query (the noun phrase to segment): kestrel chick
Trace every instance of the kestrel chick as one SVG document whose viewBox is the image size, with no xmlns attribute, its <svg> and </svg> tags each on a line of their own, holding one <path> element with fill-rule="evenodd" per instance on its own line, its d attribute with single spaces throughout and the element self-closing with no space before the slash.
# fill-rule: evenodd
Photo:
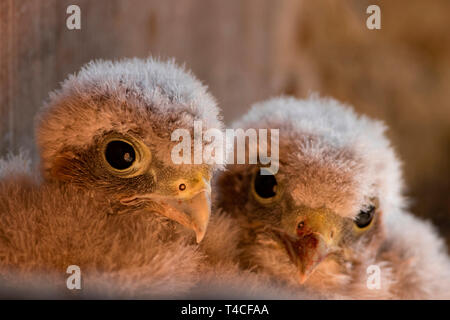
<svg viewBox="0 0 450 320">
<path fill-rule="evenodd" d="M 384 133 L 385 127 L 382 123 L 356 114 L 352 109 L 333 100 L 313 97 L 306 100 L 290 98 L 277 98 L 255 105 L 234 127 L 239 128 L 279 128 L 279 171 L 275 174 L 262 175 L 258 165 L 231 165 L 218 177 L 217 206 L 237 219 L 240 230 L 240 263 L 244 267 L 291 285 L 353 298 L 450 298 L 450 262 L 443 242 L 429 223 L 419 220 L 407 212 L 402 194 L 402 181 L 400 164 Z"/>
<path fill-rule="evenodd" d="M 65 289 L 66 269 L 70 264 L 81 267 L 84 286 L 102 295 L 122 292 L 109 292 L 106 288 L 119 289 L 130 295 L 162 296 L 178 294 L 193 284 L 201 257 L 193 237 L 200 243 L 205 234 L 210 214 L 210 179 L 217 166 L 205 164 L 192 165 L 172 163 L 171 149 L 177 142 L 171 141 L 171 133 L 176 129 L 186 129 L 192 133 L 194 121 L 201 121 L 204 130 L 222 127 L 216 102 L 201 83 L 190 73 L 170 62 L 131 59 L 117 62 L 99 61 L 90 63 L 63 83 L 61 89 L 51 94 L 50 99 L 37 118 L 36 134 L 42 169 L 42 178 L 37 180 L 26 172 L 9 174 L 5 162 L 0 183 L 0 275 L 13 283 L 24 282 L 28 279 L 49 284 L 49 288 Z"/>
</svg>

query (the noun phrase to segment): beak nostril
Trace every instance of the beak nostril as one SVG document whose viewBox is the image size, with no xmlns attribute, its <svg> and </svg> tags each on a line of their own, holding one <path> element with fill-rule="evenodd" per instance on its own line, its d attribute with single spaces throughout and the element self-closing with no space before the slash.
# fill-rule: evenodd
<svg viewBox="0 0 450 320">
<path fill-rule="evenodd" d="M 184 191 L 186 189 L 186 185 L 183 183 L 182 182 L 179 186 L 179 190 L 182 191 Z"/>
<path fill-rule="evenodd" d="M 333 238 L 334 237 L 334 233 L 333 229 L 330 233 L 330 238 Z"/>
</svg>

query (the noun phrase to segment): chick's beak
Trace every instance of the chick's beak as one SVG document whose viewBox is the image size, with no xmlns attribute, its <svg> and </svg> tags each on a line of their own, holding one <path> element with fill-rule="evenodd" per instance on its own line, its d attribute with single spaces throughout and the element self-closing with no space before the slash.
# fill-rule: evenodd
<svg viewBox="0 0 450 320">
<path fill-rule="evenodd" d="M 303 284 L 316 269 L 323 260 L 331 254 L 335 253 L 339 250 L 336 244 L 336 234 L 333 221 L 330 221 L 330 215 L 319 210 L 312 210 L 308 212 L 305 219 L 297 223 L 295 237 L 292 233 L 278 232 L 278 237 L 284 245 L 291 260 L 298 268 L 300 284 Z"/>
<path fill-rule="evenodd" d="M 196 235 L 197 244 L 201 242 L 206 232 L 209 221 L 211 210 L 211 196 L 209 190 L 202 190 L 189 199 L 176 199 L 168 201 L 169 205 L 178 211 L 182 215 L 174 215 L 173 219 L 179 222 L 189 228 L 193 229 Z"/>
<path fill-rule="evenodd" d="M 297 264 L 299 269 L 299 281 L 302 285 L 315 270 L 318 265 L 333 251 L 331 247 L 326 242 L 322 235 L 318 234 L 312 234 L 298 240 L 294 245 L 294 250 L 296 250 L 298 258 Z"/>
<path fill-rule="evenodd" d="M 195 232 L 197 244 L 201 242 L 205 235 L 209 221 L 211 210 L 211 189 L 210 182 L 199 174 L 191 181 L 187 180 L 181 184 L 184 188 L 177 197 L 169 197 L 161 200 L 164 210 L 163 214 L 168 217 L 191 229 Z"/>
</svg>

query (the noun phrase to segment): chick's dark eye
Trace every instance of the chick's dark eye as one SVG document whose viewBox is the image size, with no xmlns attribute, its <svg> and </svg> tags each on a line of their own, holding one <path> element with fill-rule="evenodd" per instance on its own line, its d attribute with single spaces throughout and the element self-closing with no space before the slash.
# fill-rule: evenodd
<svg viewBox="0 0 450 320">
<path fill-rule="evenodd" d="M 123 170 L 128 168 L 134 163 L 135 159 L 135 151 L 132 145 L 123 141 L 116 140 L 118 141 L 112 141 L 107 144 L 105 151 L 105 157 L 108 163 L 114 168 L 119 170 Z"/>
<path fill-rule="evenodd" d="M 268 199 L 273 197 L 276 195 L 277 181 L 274 175 L 263 175 L 259 172 L 258 172 L 254 180 L 254 189 L 256 194 L 260 197 L 264 199 Z"/>
<path fill-rule="evenodd" d="M 355 221 L 355 223 L 358 228 L 362 228 L 366 227 L 370 224 L 373 219 L 375 211 L 375 207 L 374 206 L 370 206 L 367 210 L 361 210 L 358 215 Z"/>
</svg>

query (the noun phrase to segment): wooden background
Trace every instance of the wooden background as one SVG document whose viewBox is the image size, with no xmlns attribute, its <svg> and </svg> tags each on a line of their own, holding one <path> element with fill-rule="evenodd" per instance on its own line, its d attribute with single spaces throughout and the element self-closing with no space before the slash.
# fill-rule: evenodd
<svg viewBox="0 0 450 320">
<path fill-rule="evenodd" d="M 178 62 L 185 62 L 201 80 L 207 83 L 221 105 L 227 123 L 240 116 L 253 102 L 284 93 L 304 97 L 312 90 L 353 104 L 358 111 L 384 120 L 391 128 L 389 134 L 403 161 L 413 211 L 419 215 L 431 218 L 442 231 L 450 235 L 450 169 L 450 0 L 400 0 L 396 1 L 368 0 L 337 1 L 329 0 L 246 0 L 242 1 L 198 0 L 90 0 L 0 0 L 0 156 L 23 147 L 33 150 L 33 117 L 50 91 L 70 73 L 77 71 L 84 63 L 96 58 L 144 57 L 148 56 L 175 57 Z M 379 4 L 382 15 L 382 30 L 369 31 L 365 25 L 366 9 L 369 4 Z M 74 3 L 81 7 L 82 28 L 79 32 L 66 29 L 66 7 Z"/>
</svg>

